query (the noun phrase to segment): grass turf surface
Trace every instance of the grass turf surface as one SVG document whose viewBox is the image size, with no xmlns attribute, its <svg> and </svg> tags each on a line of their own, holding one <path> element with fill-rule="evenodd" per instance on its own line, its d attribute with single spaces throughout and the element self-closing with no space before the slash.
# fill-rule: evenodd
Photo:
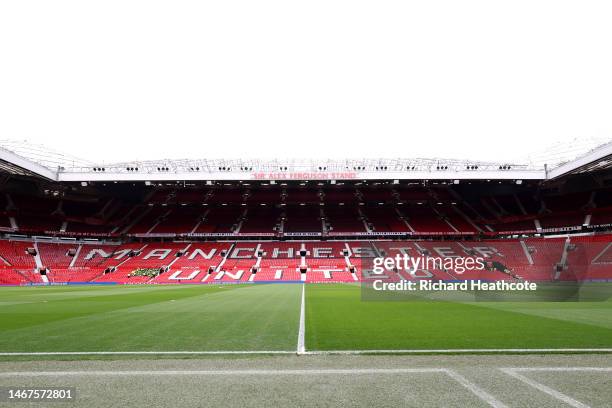
<svg viewBox="0 0 612 408">
<path fill-rule="evenodd" d="M 200 285 L 74 286 L 0 288 L 0 352 L 156 351 L 296 351 L 301 289 L 300 284 L 273 284 L 269 285 Z M 359 285 L 306 285 L 306 347 L 308 351 L 327 350 L 533 348 L 612 348 L 612 302 L 492 302 L 464 303 L 436 301 L 384 302 L 365 302 L 361 300 Z"/>
<path fill-rule="evenodd" d="M 491 302 L 463 303 L 428 300 L 412 301 L 361 301 L 360 287 L 352 285 L 320 285 L 307 287 L 306 318 L 306 346 L 308 350 L 387 350 L 410 349 L 486 349 L 509 348 L 612 348 L 612 302 Z"/>
<path fill-rule="evenodd" d="M 79 351 L 203 351 L 294 350 L 296 345 L 301 289 L 300 285 L 189 285 L 179 286 L 144 285 L 140 286 L 0 288 L 0 352 Z"/>
</svg>

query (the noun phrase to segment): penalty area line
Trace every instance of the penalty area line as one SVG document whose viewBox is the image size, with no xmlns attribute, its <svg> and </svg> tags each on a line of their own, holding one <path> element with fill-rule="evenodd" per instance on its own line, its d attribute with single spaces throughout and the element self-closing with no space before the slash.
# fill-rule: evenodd
<svg viewBox="0 0 612 408">
<path fill-rule="evenodd" d="M 501 368 L 502 371 L 525 372 L 612 372 L 612 367 L 510 367 L 506 368 Z"/>
<path fill-rule="evenodd" d="M 443 368 L 411 368 L 381 369 L 369 368 L 363 369 L 356 368 L 354 369 L 247 369 L 225 370 L 116 370 L 85 370 L 63 371 L 32 371 L 0 372 L 0 377 L 33 377 L 56 376 L 80 376 L 84 375 L 95 376 L 105 376 L 124 375 L 129 376 L 140 375 L 138 376 L 191 375 L 222 376 L 243 375 L 347 375 L 360 374 L 364 375 L 379 374 L 412 374 L 435 373 L 447 373 L 447 370 Z"/>
<path fill-rule="evenodd" d="M 450 369 L 444 369 L 445 373 L 456 381 L 479 398 L 490 406 L 494 408 L 508 408 L 506 405 L 484 390 L 472 382 L 466 379 L 465 377 Z"/>
<path fill-rule="evenodd" d="M 537 390 L 538 390 L 562 402 L 575 408 L 590 408 L 589 406 L 563 393 L 525 376 L 519 373 L 518 371 L 526 371 L 526 370 L 507 368 L 500 368 L 501 371 L 510 376 Z"/>
</svg>

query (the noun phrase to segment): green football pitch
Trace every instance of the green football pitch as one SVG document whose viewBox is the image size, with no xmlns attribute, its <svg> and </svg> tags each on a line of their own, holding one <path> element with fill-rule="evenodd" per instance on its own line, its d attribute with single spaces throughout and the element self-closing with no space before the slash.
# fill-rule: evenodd
<svg viewBox="0 0 612 408">
<path fill-rule="evenodd" d="M 0 288 L 0 352 L 5 360 L 12 353 L 68 352 L 202 352 L 245 351 L 296 352 L 299 332 L 302 298 L 302 284 L 260 284 L 256 285 L 182 285 L 8 287 Z M 411 301 L 362 301 L 360 287 L 355 285 L 305 285 L 304 338 L 306 351 L 505 349 L 612 348 L 612 301 L 576 302 L 456 302 L 429 300 Z"/>
</svg>

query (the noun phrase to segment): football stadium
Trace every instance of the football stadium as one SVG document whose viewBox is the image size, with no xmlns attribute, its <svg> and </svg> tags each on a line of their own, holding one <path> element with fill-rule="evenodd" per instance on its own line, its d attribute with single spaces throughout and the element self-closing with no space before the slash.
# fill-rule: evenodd
<svg viewBox="0 0 612 408">
<path fill-rule="evenodd" d="M 611 406 L 612 386 L 612 143 L 601 145 L 556 166 L 443 159 L 349 160 L 176 160 L 90 163 L 36 147 L 4 141 L 0 148 L 1 195 L 0 286 L 0 387 L 51 388 L 74 393 L 79 406 L 340 406 Z M 53 406 L 74 406 L 74 400 L 53 402 Z M 11 404 L 5 393 L 0 404 Z"/>
</svg>

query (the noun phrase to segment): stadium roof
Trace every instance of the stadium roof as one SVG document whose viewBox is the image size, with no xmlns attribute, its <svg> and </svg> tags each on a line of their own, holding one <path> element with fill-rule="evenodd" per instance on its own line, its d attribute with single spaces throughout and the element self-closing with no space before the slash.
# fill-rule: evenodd
<svg viewBox="0 0 612 408">
<path fill-rule="evenodd" d="M 282 180 L 425 180 L 480 180 L 484 179 L 509 180 L 551 180 L 570 174 L 596 171 L 612 167 L 612 141 L 600 146 L 576 158 L 550 167 L 545 164 L 541 165 L 445 159 L 393 159 L 307 160 L 215 160 L 211 159 L 193 160 L 162 160 L 98 164 L 49 150 L 44 147 L 17 142 L 0 141 L 0 171 L 11 174 L 32 175 L 59 182 L 118 181 L 167 181 Z"/>
<path fill-rule="evenodd" d="M 612 168 L 612 142 L 608 143 L 590 151 L 574 160 L 563 163 L 551 170 L 548 174 L 548 178 L 552 179 L 564 176 L 570 174 L 593 172 Z"/>
</svg>

